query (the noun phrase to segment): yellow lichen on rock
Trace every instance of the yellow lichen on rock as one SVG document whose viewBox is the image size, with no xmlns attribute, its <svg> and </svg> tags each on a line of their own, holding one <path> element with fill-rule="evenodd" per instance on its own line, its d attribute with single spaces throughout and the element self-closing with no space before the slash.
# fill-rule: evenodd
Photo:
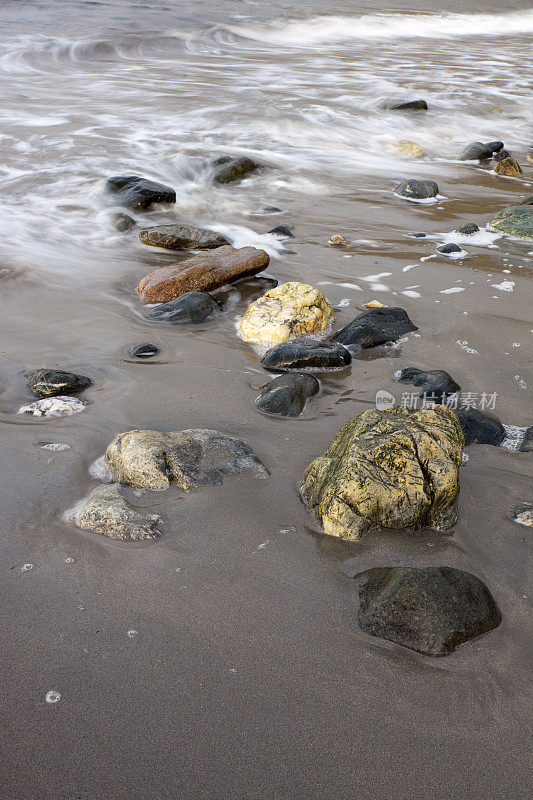
<svg viewBox="0 0 533 800">
<path fill-rule="evenodd" d="M 244 341 L 257 344 L 276 344 L 288 341 L 302 336 L 321 333 L 328 328 L 334 318 L 333 309 L 322 292 L 307 284 L 296 282 L 288 282 L 270 290 L 251 304 L 238 324 L 238 329 Z"/>
<path fill-rule="evenodd" d="M 333 246 L 344 246 L 348 245 L 348 242 L 342 234 L 333 234 L 329 240 L 329 244 Z"/>
<path fill-rule="evenodd" d="M 516 161 L 516 160 L 511 157 L 506 157 L 500 161 L 495 164 L 494 168 L 494 172 L 498 174 L 510 177 L 514 177 L 522 173 L 522 169 Z"/>
<path fill-rule="evenodd" d="M 387 305 L 377 300 L 371 300 L 369 301 L 364 303 L 357 307 L 365 309 L 378 308 L 384 308 L 388 307 Z"/>
<path fill-rule="evenodd" d="M 418 144 L 410 140 L 400 140 L 389 145 L 386 149 L 390 152 L 409 157 L 416 158 L 422 157 L 424 153 L 423 148 Z"/>
</svg>

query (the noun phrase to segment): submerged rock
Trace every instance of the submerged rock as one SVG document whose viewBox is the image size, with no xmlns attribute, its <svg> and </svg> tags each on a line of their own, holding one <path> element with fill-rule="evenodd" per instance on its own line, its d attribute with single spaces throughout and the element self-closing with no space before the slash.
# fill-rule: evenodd
<svg viewBox="0 0 533 800">
<path fill-rule="evenodd" d="M 492 158 L 493 153 L 499 151 L 503 146 L 503 142 L 496 142 L 484 143 L 476 141 L 467 146 L 463 151 L 461 155 L 461 160 L 487 160 Z"/>
<path fill-rule="evenodd" d="M 320 386 L 318 380 L 311 375 L 299 373 L 293 374 L 283 374 L 261 387 L 261 391 L 255 402 L 256 407 L 265 413 L 284 416 L 298 416 L 304 410 L 307 399 L 318 393 Z"/>
<path fill-rule="evenodd" d="M 413 385 L 422 389 L 420 396 L 426 400 L 441 403 L 446 396 L 459 392 L 461 388 L 451 377 L 448 373 L 442 370 L 430 370 L 426 371 L 415 368 L 407 368 L 402 370 L 397 380 L 401 383 Z"/>
<path fill-rule="evenodd" d="M 37 416 L 44 416 L 53 417 L 70 415 L 84 411 L 86 407 L 86 403 L 77 398 L 64 396 L 55 396 L 50 398 L 44 398 L 27 405 L 21 407 L 18 413 L 28 413 Z"/>
<path fill-rule="evenodd" d="M 25 372 L 30 387 L 36 396 L 45 398 L 60 395 L 74 394 L 82 391 L 92 384 L 91 379 L 85 376 L 61 370 L 49 369 L 36 369 Z"/>
<path fill-rule="evenodd" d="M 490 226 L 495 229 L 514 237 L 529 240 L 533 240 L 533 206 L 524 205 L 513 207 L 506 207 L 497 213 L 490 222 Z"/>
<path fill-rule="evenodd" d="M 326 342 L 306 337 L 279 344 L 267 351 L 261 360 L 261 364 L 266 370 L 283 372 L 288 371 L 310 371 L 315 372 L 339 370 L 343 369 L 351 363 L 351 354 L 343 347 L 333 342 Z"/>
<path fill-rule="evenodd" d="M 269 234 L 275 235 L 280 238 L 294 238 L 293 230 L 293 226 L 284 225 L 280 225 L 268 231 L 268 235 Z"/>
<path fill-rule="evenodd" d="M 393 143 L 387 147 L 387 151 L 408 157 L 417 158 L 421 157 L 425 154 L 423 148 L 415 142 L 408 140 L 400 140 Z"/>
<path fill-rule="evenodd" d="M 380 307 L 370 309 L 362 313 L 333 336 L 334 340 L 346 346 L 352 345 L 364 348 L 372 347 L 394 341 L 409 332 L 419 330 L 412 322 L 404 309 L 397 307 Z"/>
<path fill-rule="evenodd" d="M 214 249 L 231 243 L 225 236 L 214 231 L 187 224 L 171 224 L 144 228 L 139 233 L 139 238 L 142 244 L 171 250 L 204 249 Z"/>
<path fill-rule="evenodd" d="M 410 179 L 403 182 L 396 187 L 395 192 L 396 195 L 412 200 L 435 198 L 439 192 L 439 188 L 436 182 L 429 180 L 424 180 Z"/>
<path fill-rule="evenodd" d="M 138 176 L 132 176 L 120 176 L 112 177 L 107 180 L 106 187 L 109 193 L 117 195 L 119 201 L 135 210 L 147 210 L 154 203 L 176 203 L 176 194 L 174 189 L 172 188 Z"/>
<path fill-rule="evenodd" d="M 75 517 L 75 523 L 79 528 L 103 535 L 113 539 L 127 541 L 150 540 L 158 537 L 157 525 L 162 519 L 156 514 L 145 514 L 134 509 L 126 500 L 121 493 L 120 488 L 117 484 L 108 484 L 96 488 L 92 490 L 87 500 Z"/>
<path fill-rule="evenodd" d="M 215 168 L 213 179 L 215 182 L 224 184 L 234 182 L 240 180 L 250 173 L 260 169 L 262 165 L 247 156 L 237 157 L 224 156 L 215 159 L 212 163 Z"/>
<path fill-rule="evenodd" d="M 497 140 L 496 141 L 492 141 L 487 143 L 486 146 L 491 150 L 493 154 L 496 154 L 501 152 L 505 144 L 501 141 Z"/>
<path fill-rule="evenodd" d="M 450 654 L 459 645 L 497 628 L 501 621 L 501 614 L 489 590 L 480 579 L 469 573 L 449 567 L 410 568 L 406 567 L 383 567 L 368 570 L 357 575 L 355 579 L 360 601 L 359 625 L 368 634 L 397 643 L 416 651 L 435 656 Z"/>
<path fill-rule="evenodd" d="M 439 405 L 417 411 L 395 408 L 382 411 L 371 409 L 349 420 L 340 430 L 323 455 L 314 460 L 307 469 L 300 487 L 301 495 L 320 522 L 325 533 L 342 539 L 355 540 L 373 527 L 402 530 L 430 527 L 439 530 L 449 530 L 456 523 L 459 488 L 458 469 L 460 465 L 464 440 L 456 415 L 446 407 Z"/>
<path fill-rule="evenodd" d="M 191 291 L 167 303 L 161 304 L 150 310 L 149 317 L 159 322 L 186 323 L 199 323 L 204 321 L 220 310 L 219 304 L 210 294 L 202 292 Z"/>
<path fill-rule="evenodd" d="M 522 173 L 522 169 L 516 160 L 509 156 L 499 159 L 498 159 L 494 167 L 494 172 L 501 175 L 512 177 L 514 177 Z"/>
<path fill-rule="evenodd" d="M 427 110 L 428 108 L 427 101 L 422 99 L 418 99 L 394 104 L 388 106 L 388 110 Z"/>
<path fill-rule="evenodd" d="M 348 242 L 343 235 L 339 234 L 335 234 L 330 237 L 329 242 L 332 246 L 344 246 L 348 245 Z"/>
<path fill-rule="evenodd" d="M 496 446 L 500 445 L 504 440 L 506 435 L 504 426 L 499 419 L 478 409 L 458 409 L 456 413 L 461 425 L 465 439 L 465 445 L 469 445 L 474 443 L 481 444 L 488 444 Z"/>
<path fill-rule="evenodd" d="M 473 235 L 480 230 L 479 226 L 473 223 L 467 223 L 458 228 L 457 228 L 455 232 L 464 235 Z"/>
<path fill-rule="evenodd" d="M 237 327 L 244 341 L 252 343 L 273 344 L 284 342 L 309 334 L 321 333 L 328 328 L 334 318 L 332 307 L 321 291 L 307 284 L 294 281 L 282 284 L 268 291 L 250 305 L 239 322 Z"/>
<path fill-rule="evenodd" d="M 155 270 L 144 277 L 135 289 L 145 303 L 165 303 L 190 291 L 210 291 L 225 285 L 257 274 L 267 267 L 270 259 L 265 251 L 252 247 L 234 248 L 230 246 L 223 246 L 211 251 L 195 255 L 185 260 Z"/>
<path fill-rule="evenodd" d="M 144 343 L 135 347 L 130 350 L 130 356 L 137 358 L 144 359 L 153 357 L 159 354 L 160 350 L 157 346 L 149 343 Z"/>
<path fill-rule="evenodd" d="M 436 251 L 442 254 L 446 254 L 457 253 L 462 252 L 462 248 L 457 245 L 458 244 L 452 243 L 445 243 L 447 244 L 440 245 L 436 247 Z"/>
<path fill-rule="evenodd" d="M 186 491 L 201 485 L 221 484 L 225 476 L 239 474 L 245 469 L 253 469 L 260 477 L 266 477 L 266 470 L 245 442 L 212 430 L 192 429 L 168 433 L 149 430 L 134 430 L 121 434 L 114 439 L 106 450 L 104 461 L 116 482 L 141 488 L 166 489 L 173 480 L 182 489 Z"/>
<path fill-rule="evenodd" d="M 123 213 L 116 213 L 113 218 L 113 224 L 116 230 L 120 232 L 128 231 L 134 228 L 136 224 L 135 220 L 129 216 Z"/>
</svg>

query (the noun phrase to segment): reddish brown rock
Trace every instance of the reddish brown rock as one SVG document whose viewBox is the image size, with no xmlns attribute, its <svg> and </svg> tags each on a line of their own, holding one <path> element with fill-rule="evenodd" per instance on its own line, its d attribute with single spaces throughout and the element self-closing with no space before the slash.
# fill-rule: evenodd
<svg viewBox="0 0 533 800">
<path fill-rule="evenodd" d="M 135 288 L 144 303 L 165 303 L 189 291 L 199 291 L 208 292 L 222 286 L 256 274 L 265 269 L 269 263 L 269 256 L 265 251 L 252 247 L 234 248 L 228 245 L 204 253 L 198 254 L 186 260 L 157 269 L 146 275 Z"/>
</svg>

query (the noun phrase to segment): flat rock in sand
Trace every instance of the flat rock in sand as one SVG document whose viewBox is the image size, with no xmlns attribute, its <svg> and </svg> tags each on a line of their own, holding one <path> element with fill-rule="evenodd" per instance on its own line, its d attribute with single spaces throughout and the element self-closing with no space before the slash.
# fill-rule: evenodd
<svg viewBox="0 0 533 800">
<path fill-rule="evenodd" d="M 138 511 L 131 506 L 123 496 L 117 484 L 98 486 L 92 490 L 87 500 L 75 517 L 75 523 L 79 528 L 103 535 L 113 539 L 125 541 L 150 540 L 157 538 L 158 534 L 156 527 L 161 518 L 156 514 L 145 514 Z"/>
<path fill-rule="evenodd" d="M 155 270 L 144 277 L 135 289 L 145 303 L 165 303 L 190 291 L 210 291 L 225 285 L 259 273 L 269 265 L 269 257 L 266 251 L 251 247 L 235 248 L 229 246 L 223 246 L 207 252 L 195 255 L 188 259 Z"/>
</svg>

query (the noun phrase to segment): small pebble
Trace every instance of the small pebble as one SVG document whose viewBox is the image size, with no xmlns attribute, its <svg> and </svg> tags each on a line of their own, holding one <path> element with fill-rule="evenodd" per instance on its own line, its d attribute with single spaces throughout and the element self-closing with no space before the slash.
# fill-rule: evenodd
<svg viewBox="0 0 533 800">
<path fill-rule="evenodd" d="M 149 358 L 158 355 L 160 351 L 158 347 L 152 344 L 148 343 L 143 343 L 130 350 L 130 356 L 137 358 Z"/>
</svg>

